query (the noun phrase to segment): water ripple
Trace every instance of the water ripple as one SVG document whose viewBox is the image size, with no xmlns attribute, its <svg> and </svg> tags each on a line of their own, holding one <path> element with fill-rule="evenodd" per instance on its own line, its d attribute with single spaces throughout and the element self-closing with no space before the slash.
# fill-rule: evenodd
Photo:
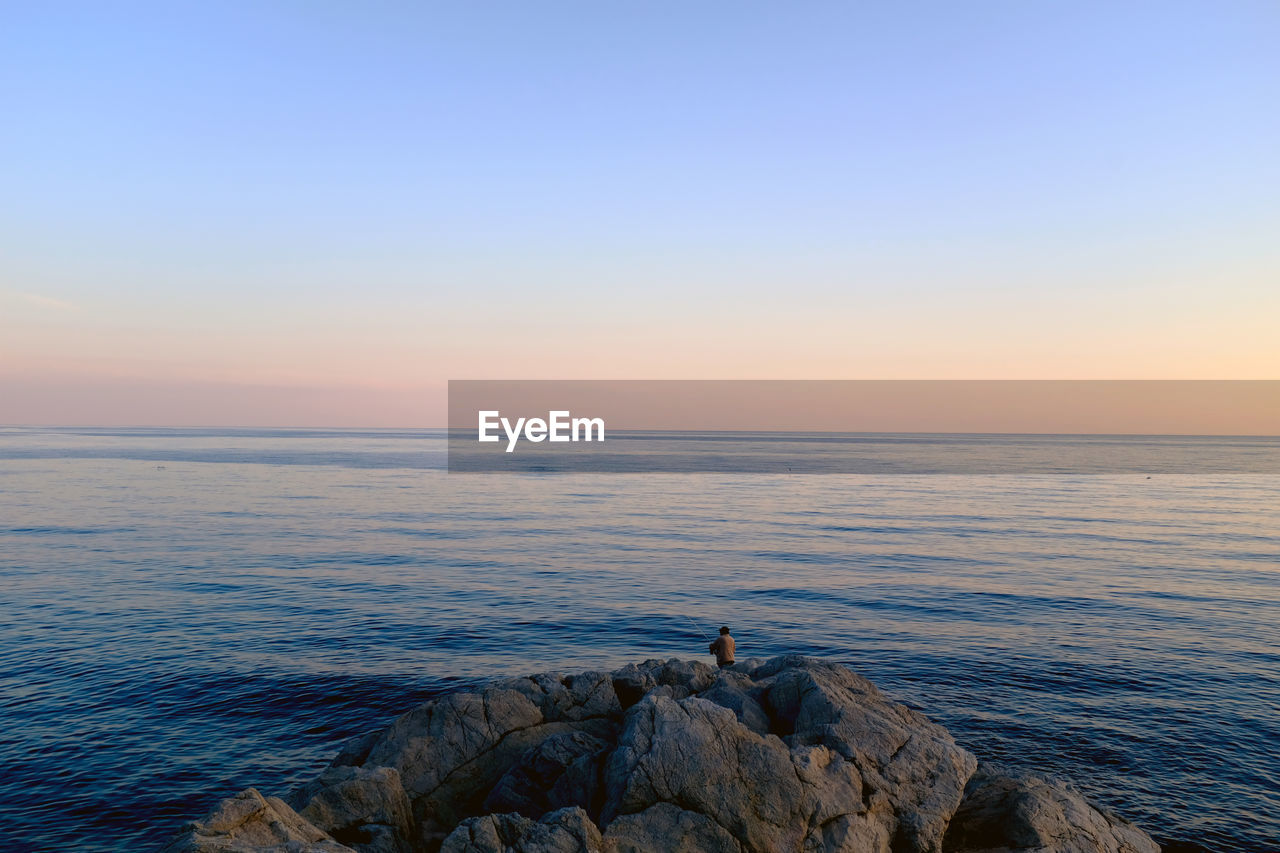
<svg viewBox="0 0 1280 853">
<path fill-rule="evenodd" d="M 126 850 L 149 847 L 216 800 L 252 784 L 279 793 L 316 773 L 344 740 L 443 690 L 530 670 L 606 668 L 643 657 L 702 656 L 707 632 L 728 621 L 745 656 L 801 651 L 840 659 L 940 722 L 982 757 L 1058 774 L 1151 830 L 1172 851 L 1270 851 L 1280 848 L 1280 635 L 1280 477 L 1166 477 L 1142 483 L 1122 477 L 805 477 L 708 475 L 511 477 L 446 476 L 433 461 L 443 442 L 432 434 L 316 431 L 8 431 L 0 436 L 0 742 L 0 848 Z"/>
</svg>

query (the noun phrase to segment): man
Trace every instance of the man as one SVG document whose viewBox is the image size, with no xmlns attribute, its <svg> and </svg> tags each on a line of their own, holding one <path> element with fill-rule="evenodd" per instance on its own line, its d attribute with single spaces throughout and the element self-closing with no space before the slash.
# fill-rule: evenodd
<svg viewBox="0 0 1280 853">
<path fill-rule="evenodd" d="M 716 656 L 718 666 L 723 669 L 734 665 L 735 651 L 735 641 L 730 635 L 730 627 L 724 626 L 719 629 L 720 636 L 709 645 L 710 652 Z"/>
</svg>

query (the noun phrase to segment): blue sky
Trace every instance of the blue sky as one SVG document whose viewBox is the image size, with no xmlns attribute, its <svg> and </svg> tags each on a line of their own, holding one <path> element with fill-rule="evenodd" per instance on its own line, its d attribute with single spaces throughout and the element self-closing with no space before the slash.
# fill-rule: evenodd
<svg viewBox="0 0 1280 853">
<path fill-rule="evenodd" d="M 261 384 L 434 397 L 445 378 L 492 376 L 605 377 L 1276 377 L 1280 367 L 1274 320 L 1280 313 L 1280 5 L 1260 3 L 414 3 L 225 3 L 204 4 L 32 3 L 6 10 L 0 33 L 1 140 L 0 381 L 52 389 L 124 383 L 162 395 L 175 383 L 208 383 L 226 394 L 234 422 L 255 423 L 255 404 L 237 404 L 234 387 Z M 25 422 L 46 410 L 31 397 L 3 422 Z"/>
</svg>

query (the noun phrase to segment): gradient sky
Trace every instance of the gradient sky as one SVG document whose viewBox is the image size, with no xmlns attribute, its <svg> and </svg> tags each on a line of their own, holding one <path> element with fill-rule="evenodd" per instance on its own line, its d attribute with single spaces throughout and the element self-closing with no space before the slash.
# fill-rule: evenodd
<svg viewBox="0 0 1280 853">
<path fill-rule="evenodd" d="M 1035 3 L 863 3 L 58 3 L 9 4 L 0 24 L 0 423 L 439 426 L 448 378 L 1280 378 L 1280 3 L 1263 2 Z"/>
</svg>

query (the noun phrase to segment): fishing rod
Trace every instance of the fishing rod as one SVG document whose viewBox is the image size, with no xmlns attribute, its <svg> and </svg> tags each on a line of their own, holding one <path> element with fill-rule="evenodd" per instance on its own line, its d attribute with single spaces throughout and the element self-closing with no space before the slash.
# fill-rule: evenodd
<svg viewBox="0 0 1280 853">
<path fill-rule="evenodd" d="M 691 617 L 686 614 L 684 614 L 689 622 L 703 635 L 704 639 L 707 639 L 710 643 L 710 637 L 706 633 Z"/>
</svg>

